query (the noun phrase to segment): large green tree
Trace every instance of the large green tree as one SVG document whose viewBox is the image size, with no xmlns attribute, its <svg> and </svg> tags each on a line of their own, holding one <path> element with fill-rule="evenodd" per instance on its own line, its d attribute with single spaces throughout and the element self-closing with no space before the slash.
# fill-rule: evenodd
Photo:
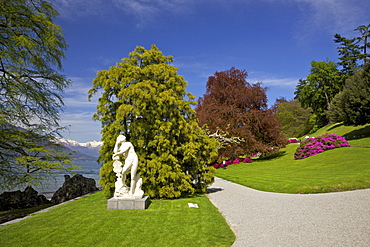
<svg viewBox="0 0 370 247">
<path fill-rule="evenodd" d="M 45 160 L 39 162 L 33 159 L 32 164 L 38 166 L 37 171 L 56 170 L 52 162 L 65 158 L 64 152 L 60 152 L 60 157 L 55 156 L 55 160 L 50 162 L 46 162 L 51 143 L 45 141 L 54 139 L 61 129 L 59 122 L 59 113 L 62 109 L 63 103 L 61 94 L 70 83 L 60 72 L 66 44 L 61 28 L 53 23 L 53 19 L 57 17 L 58 13 L 48 1 L 38 0 L 0 0 L 0 132 L 2 144 L 0 146 L 1 163 L 0 172 L 0 179 L 4 178 L 6 174 L 14 174 L 14 180 L 11 184 L 17 184 L 37 182 L 37 178 L 30 177 L 30 170 L 26 168 L 30 163 L 29 159 L 40 157 L 41 152 Z M 27 159 L 22 159 L 20 149 L 28 149 Z M 71 170 L 67 162 L 59 168 L 69 171 Z M 48 143 L 46 148 L 42 149 L 41 143 Z M 40 139 L 40 143 L 35 142 L 37 134 Z M 33 152 L 36 147 L 39 152 Z M 31 138 L 28 142 L 24 138 Z M 31 173 L 36 175 L 36 170 Z M 55 150 L 60 149 L 56 145 Z"/>
<path fill-rule="evenodd" d="M 100 151 L 99 161 L 103 164 L 100 170 L 100 182 L 107 196 L 111 196 L 114 191 L 115 175 L 113 171 L 112 160 L 113 150 L 116 138 L 120 134 L 124 134 L 134 146 L 139 158 L 139 167 L 138 172 L 143 179 L 143 189 L 151 198 L 176 198 L 188 193 L 205 192 L 207 185 L 213 182 L 214 168 L 209 165 L 217 155 L 217 142 L 213 139 L 209 138 L 199 126 L 192 107 L 194 96 L 186 91 L 187 82 L 177 73 L 177 68 L 169 64 L 173 61 L 172 56 L 164 56 L 154 44 L 149 51 L 139 46 L 125 58 L 107 70 L 99 71 L 93 82 L 93 86 L 89 93 L 90 98 L 102 88 L 102 92 L 94 119 L 101 121 L 102 127 L 102 139 L 104 143 Z"/>
<path fill-rule="evenodd" d="M 274 113 L 274 109 L 268 109 L 267 105 L 266 88 L 262 87 L 261 83 L 251 84 L 246 81 L 247 73 L 245 70 L 239 70 L 232 67 L 230 70 L 217 72 L 209 78 L 207 82 L 205 95 L 199 99 L 198 105 L 196 107 L 196 113 L 201 126 L 207 125 L 211 133 L 213 133 L 220 129 L 228 132 L 230 136 L 239 137 L 245 141 L 235 142 L 220 149 L 220 153 L 227 158 L 243 155 L 252 155 L 259 152 L 265 155 L 276 151 L 280 148 L 285 146 L 286 141 L 280 132 L 280 122 Z"/>
<path fill-rule="evenodd" d="M 289 137 L 294 137 L 298 138 L 303 136 L 310 132 L 314 125 L 312 117 L 312 112 L 311 108 L 303 108 L 298 100 L 290 100 L 292 101 L 281 102 L 277 107 L 276 114 L 280 121 L 282 125 L 281 129 L 282 133 Z"/>
<path fill-rule="evenodd" d="M 303 107 L 310 107 L 315 115 L 316 119 L 316 127 L 319 128 L 325 126 L 328 122 L 327 112 L 329 108 L 330 110 L 332 100 L 336 94 L 342 90 L 343 86 L 343 81 L 341 78 L 341 74 L 337 68 L 337 64 L 332 61 L 321 61 L 323 62 L 312 61 L 311 66 L 310 73 L 305 80 L 300 79 L 295 91 L 296 99 L 298 99 Z"/>
<path fill-rule="evenodd" d="M 331 120 L 335 122 L 342 122 L 346 125 L 362 125 L 370 123 L 370 63 L 367 63 L 362 69 L 357 72 L 351 77 L 347 79 L 342 92 L 335 96 L 332 108 L 329 113 Z"/>
</svg>

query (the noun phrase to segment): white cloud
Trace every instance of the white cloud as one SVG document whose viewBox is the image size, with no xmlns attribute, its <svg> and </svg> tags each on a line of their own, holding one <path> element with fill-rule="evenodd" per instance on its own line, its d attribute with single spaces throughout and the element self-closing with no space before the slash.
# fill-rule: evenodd
<svg viewBox="0 0 370 247">
<path fill-rule="evenodd" d="M 122 10 L 128 14 L 134 16 L 136 20 L 136 26 L 140 28 L 149 24 L 153 24 L 159 17 L 167 14 L 174 15 L 182 15 L 191 10 L 192 6 L 195 1 L 191 0 L 112 0 L 114 6 Z"/>
<path fill-rule="evenodd" d="M 124 13 L 135 17 L 136 26 L 141 27 L 153 22 L 160 15 L 168 13 L 171 14 L 179 14 L 184 13 L 191 9 L 190 6 L 198 1 L 190 0 L 61 0 L 53 2 L 54 6 L 58 11 L 60 15 L 60 18 L 72 20 L 78 18 L 88 16 L 93 16 L 107 19 L 107 17 L 112 17 L 111 13 L 114 11 L 120 10 Z M 114 18 L 110 20 L 114 21 Z"/>
<path fill-rule="evenodd" d="M 100 122 L 92 120 L 92 115 L 96 112 L 96 108 L 99 95 L 94 96 L 91 101 L 88 101 L 88 91 L 92 86 L 90 79 L 84 78 L 75 77 L 71 78 L 73 82 L 70 88 L 67 89 L 64 95 L 65 108 L 63 113 L 61 113 L 60 118 L 61 119 L 60 124 L 63 126 L 70 126 L 68 131 L 62 134 L 65 138 L 72 139 L 81 142 L 85 142 L 95 140 L 100 140 Z"/>
<path fill-rule="evenodd" d="M 370 8 L 370 2 L 367 0 L 359 0 L 355 1 L 347 0 L 290 0 L 297 3 L 302 13 L 302 19 L 298 24 L 299 31 L 297 31 L 296 36 L 297 39 L 302 41 L 313 36 L 318 35 L 321 33 L 326 33 L 332 35 L 338 33 L 344 36 L 352 37 L 358 34 L 352 31 L 360 25 L 365 24 L 370 21 L 368 13 L 368 9 Z"/>
<path fill-rule="evenodd" d="M 100 122 L 92 120 L 93 112 L 83 112 L 81 113 L 65 113 L 61 114 L 61 119 L 60 124 L 63 126 L 69 126 L 69 131 L 64 132 L 63 135 L 64 138 L 75 140 L 79 142 L 85 142 L 95 140 L 100 140 L 101 138 L 100 132 L 101 128 L 100 126 Z"/>
<path fill-rule="evenodd" d="M 97 99 L 99 98 L 99 94 L 96 95 L 92 97 L 91 101 L 88 100 L 88 91 L 92 88 L 92 84 L 91 79 L 85 78 L 75 77 L 71 77 L 73 78 L 68 78 L 73 81 L 72 86 L 65 90 L 64 97 L 64 101 L 67 108 L 70 107 L 94 107 L 97 103 Z"/>
<path fill-rule="evenodd" d="M 142 15 L 142 16 L 164 12 L 180 13 L 187 9 L 189 5 L 192 5 L 194 1 L 190 0 L 111 0 L 115 6 L 137 15 Z"/>
<path fill-rule="evenodd" d="M 248 74 L 247 81 L 250 83 L 255 83 L 262 82 L 263 86 L 272 87 L 294 88 L 297 84 L 300 78 L 299 78 L 292 76 L 288 76 L 286 77 L 282 74 L 276 74 L 268 73 L 264 71 L 249 71 Z"/>
<path fill-rule="evenodd" d="M 291 88 L 296 86 L 298 82 L 299 78 L 281 78 L 271 77 L 267 77 L 261 76 L 263 77 L 251 77 L 248 79 L 247 80 L 248 82 L 253 83 L 262 82 L 264 86 L 270 87 L 268 86 L 281 87 L 287 87 Z"/>
<path fill-rule="evenodd" d="M 91 122 L 93 113 L 89 112 L 85 112 L 81 113 L 71 113 L 61 114 L 63 115 L 63 119 L 62 121 L 65 125 L 82 124 L 87 124 Z"/>
<path fill-rule="evenodd" d="M 64 19 L 75 19 L 80 17 L 91 16 L 104 16 L 109 9 L 109 5 L 106 1 L 102 0 L 59 0 L 57 1 L 53 1 L 53 5 L 55 9 L 59 12 L 60 17 Z"/>
<path fill-rule="evenodd" d="M 60 18 L 71 19 L 88 16 L 97 16 L 106 19 L 114 11 L 121 10 L 121 15 L 124 14 L 133 16 L 137 27 L 142 27 L 154 22 L 160 17 L 167 14 L 172 15 L 187 15 L 193 12 L 199 7 L 201 3 L 209 4 L 220 9 L 230 9 L 237 8 L 242 4 L 247 5 L 256 3 L 251 0 L 237 0 L 225 2 L 224 0 L 92 0 L 60 0 L 52 2 L 60 14 Z M 271 4 L 271 5 L 278 4 L 282 2 L 296 5 L 300 10 L 301 19 L 297 23 L 297 30 L 295 38 L 299 40 L 304 40 L 314 35 L 317 35 L 323 32 L 332 34 L 339 33 L 343 35 L 353 35 L 353 29 L 362 24 L 369 24 L 363 22 L 369 22 L 368 11 L 370 4 L 369 0 L 266 0 L 262 0 Z"/>
</svg>

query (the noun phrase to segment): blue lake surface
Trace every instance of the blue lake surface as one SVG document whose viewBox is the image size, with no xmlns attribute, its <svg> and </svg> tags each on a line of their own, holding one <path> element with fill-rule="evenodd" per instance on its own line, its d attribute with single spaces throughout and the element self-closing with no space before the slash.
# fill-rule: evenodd
<svg viewBox="0 0 370 247">
<path fill-rule="evenodd" d="M 62 186 L 65 180 L 64 175 L 68 175 L 73 178 L 73 174 L 59 173 L 52 176 L 54 177 L 50 181 L 46 182 L 46 181 L 40 186 L 32 186 L 38 193 L 40 195 L 44 195 L 48 198 L 51 198 L 55 192 Z M 96 186 L 100 186 L 97 181 L 100 179 L 99 170 L 101 166 L 99 163 L 93 160 L 77 160 L 72 162 L 83 169 L 75 170 L 75 173 L 82 175 L 87 178 L 93 178 L 96 182 Z M 23 191 L 27 187 L 26 185 L 18 188 L 12 189 L 12 191 L 19 190 Z M 4 192 L 5 191 L 0 191 L 0 194 Z"/>
<path fill-rule="evenodd" d="M 77 170 L 75 170 L 76 174 L 78 174 L 82 175 L 87 178 L 93 178 L 96 182 L 96 186 L 100 186 L 98 183 L 99 178 L 100 180 L 99 170 L 101 166 L 98 162 L 94 161 L 87 161 L 83 160 L 85 161 L 74 161 L 73 163 L 76 165 L 81 167 L 83 169 Z M 73 175 L 69 174 L 62 173 L 55 175 L 56 176 L 52 180 L 45 185 L 38 187 L 33 188 L 40 193 L 38 194 L 44 195 L 47 197 L 52 197 L 52 196 L 55 192 L 57 190 L 62 186 L 65 180 L 65 179 L 64 175 L 68 175 L 73 178 Z"/>
</svg>

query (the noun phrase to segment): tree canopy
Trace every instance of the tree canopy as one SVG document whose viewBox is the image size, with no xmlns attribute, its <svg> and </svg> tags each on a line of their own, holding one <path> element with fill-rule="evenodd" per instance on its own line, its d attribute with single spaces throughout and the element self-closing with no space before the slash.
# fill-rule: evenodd
<svg viewBox="0 0 370 247">
<path fill-rule="evenodd" d="M 60 26 L 54 24 L 52 19 L 59 15 L 49 2 L 40 0 L 12 0 L 10 1 L 2 0 L 0 6 L 1 11 L 0 22 L 0 45 L 1 49 L 0 58 L 0 97 L 1 103 L 0 114 L 2 120 L 16 125 L 20 125 L 26 127 L 38 127 L 49 131 L 58 127 L 59 113 L 63 104 L 62 98 L 60 94 L 71 82 L 63 75 L 57 71 L 63 67 L 61 61 L 65 56 L 66 43 L 61 30 Z"/>
<path fill-rule="evenodd" d="M 220 151 L 221 155 L 229 158 L 234 156 L 245 155 L 252 155 L 257 153 L 268 154 L 277 150 L 285 145 L 286 141 L 284 137 L 280 134 L 280 123 L 272 109 L 268 109 L 267 105 L 266 88 L 262 87 L 260 83 L 251 84 L 246 81 L 247 73 L 245 70 L 240 70 L 233 68 L 229 70 L 215 73 L 214 75 L 209 77 L 206 86 L 206 92 L 204 96 L 199 98 L 198 103 L 195 109 L 201 126 L 208 126 L 210 132 L 216 132 L 218 128 L 226 131 L 232 136 L 238 137 L 245 140 L 238 143 L 234 143 L 229 147 L 222 148 Z"/>
<path fill-rule="evenodd" d="M 99 182 L 103 187 L 107 196 L 111 196 L 114 191 L 115 175 L 113 171 L 112 160 L 113 149 L 116 138 L 119 134 L 124 134 L 134 146 L 139 158 L 139 165 L 138 172 L 143 179 L 143 190 L 152 198 L 177 198 L 187 193 L 206 192 L 206 186 L 213 182 L 214 170 L 213 166 L 208 166 L 217 155 L 217 142 L 210 138 L 206 134 L 198 125 L 195 112 L 192 108 L 194 96 L 186 91 L 187 82 L 177 73 L 177 68 L 169 64 L 173 61 L 172 56 L 165 56 L 153 44 L 149 51 L 139 46 L 125 58 L 107 70 L 99 71 L 93 82 L 93 86 L 89 93 L 90 98 L 100 90 L 103 90 L 94 118 L 102 123 L 102 139 L 104 143 L 101 149 L 99 160 L 103 164 L 100 170 L 101 178 Z"/>
<path fill-rule="evenodd" d="M 335 95 L 341 91 L 343 86 L 343 80 L 341 80 L 341 75 L 339 71 L 335 62 L 331 61 L 321 61 L 323 62 L 312 61 L 311 66 L 310 73 L 305 80 L 300 79 L 295 91 L 296 99 L 298 99 L 303 107 L 311 107 L 316 117 L 316 127 L 319 128 L 324 126 L 328 123 L 327 110 L 330 108 L 331 102 Z"/>
<path fill-rule="evenodd" d="M 331 120 L 335 122 L 342 122 L 346 125 L 362 125 L 370 123 L 370 63 L 367 63 L 363 68 L 357 72 L 351 77 L 347 79 L 342 92 L 335 96 L 332 108 L 329 113 Z"/>
<path fill-rule="evenodd" d="M 344 77 L 344 80 L 351 76 L 355 72 L 363 65 L 367 63 L 370 57 L 370 54 L 368 53 L 368 49 L 370 45 L 369 38 L 370 40 L 370 24 L 366 25 L 361 25 L 353 30 L 358 32 L 362 35 L 349 39 L 337 34 L 334 35 L 334 42 L 339 44 L 341 46 L 337 47 L 340 63 L 339 61 L 337 65 L 343 66 L 341 71 Z M 361 61 L 363 62 L 361 65 Z"/>
<path fill-rule="evenodd" d="M 363 44 L 360 47 L 361 51 L 362 49 L 362 53 L 360 56 L 361 59 L 363 59 L 363 63 L 364 65 L 369 62 L 370 57 L 370 53 L 368 53 L 368 49 L 370 46 L 370 24 L 366 25 L 361 25 L 354 30 L 355 31 L 359 31 L 361 34 L 362 35 L 356 38 Z"/>
<path fill-rule="evenodd" d="M 338 34 L 335 34 L 334 37 L 335 37 L 334 42 L 339 44 L 341 46 L 337 47 L 340 62 L 337 63 L 342 67 L 341 72 L 347 78 L 355 72 L 360 66 L 358 63 L 361 54 L 360 47 L 358 44 L 358 39 L 356 38 L 348 39 Z"/>
<path fill-rule="evenodd" d="M 294 137 L 298 138 L 310 132 L 314 125 L 312 115 L 312 108 L 302 108 L 300 102 L 297 100 L 292 100 L 290 101 L 283 102 L 278 105 L 276 113 L 282 125 L 281 129 L 283 134 L 284 134 L 288 137 Z"/>
<path fill-rule="evenodd" d="M 2 140 L 0 147 L 1 162 L 0 175 L 2 180 L 8 174 L 13 174 L 14 184 L 25 183 L 30 183 L 37 180 L 34 175 L 38 172 L 47 170 L 51 171 L 55 170 L 54 161 L 61 160 L 67 161 L 64 152 L 54 156 L 53 162 L 46 157 L 53 143 L 45 141 L 54 138 L 62 128 L 59 124 L 59 114 L 63 106 L 63 100 L 61 94 L 71 83 L 66 77 L 59 72 L 62 67 L 62 60 L 65 56 L 66 43 L 60 27 L 54 24 L 53 19 L 59 15 L 48 1 L 38 0 L 0 0 L 0 133 Z M 68 162 L 58 168 L 71 171 Z M 27 168 L 30 164 L 39 166 L 32 172 Z M 35 135 L 39 138 L 40 142 L 36 143 Z M 59 148 L 56 144 L 55 151 Z"/>
</svg>

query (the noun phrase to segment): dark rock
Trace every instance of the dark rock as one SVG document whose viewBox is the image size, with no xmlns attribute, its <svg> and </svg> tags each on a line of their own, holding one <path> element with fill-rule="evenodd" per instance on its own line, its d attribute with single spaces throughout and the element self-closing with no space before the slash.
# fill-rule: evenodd
<svg viewBox="0 0 370 247">
<path fill-rule="evenodd" d="M 54 194 L 51 200 L 52 203 L 57 204 L 67 201 L 72 199 L 98 190 L 95 180 L 91 178 L 86 178 L 82 175 L 76 174 L 71 179 L 69 175 L 65 175 L 65 181 L 63 184 L 63 186 L 58 189 Z"/>
<path fill-rule="evenodd" d="M 0 195 L 0 211 L 28 208 L 34 207 L 45 204 L 49 204 L 51 202 L 46 199 L 46 197 L 42 195 L 38 195 L 38 192 L 35 190 L 30 186 L 28 186 L 23 193 L 19 190 L 11 192 L 5 192 Z"/>
</svg>

